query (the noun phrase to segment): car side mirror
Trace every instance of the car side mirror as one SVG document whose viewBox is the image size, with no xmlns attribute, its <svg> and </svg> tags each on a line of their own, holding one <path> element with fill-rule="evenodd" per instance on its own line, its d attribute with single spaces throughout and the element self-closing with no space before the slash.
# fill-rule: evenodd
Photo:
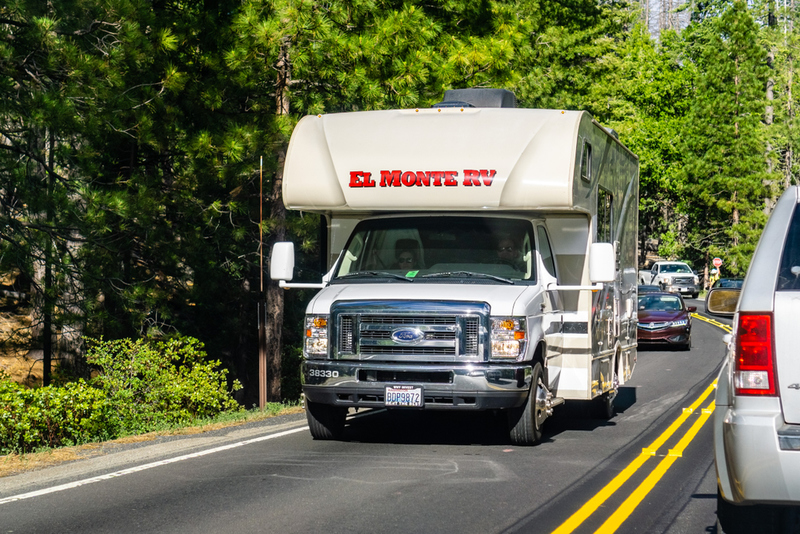
<svg viewBox="0 0 800 534">
<path fill-rule="evenodd" d="M 593 243 L 590 245 L 589 270 L 589 278 L 592 283 L 604 283 L 613 282 L 616 278 L 616 262 L 614 248 L 612 244 L 608 243 Z"/>
<path fill-rule="evenodd" d="M 710 314 L 722 316 L 734 316 L 741 293 L 741 288 L 728 288 L 718 287 L 710 289 L 706 298 L 706 311 Z"/>
<path fill-rule="evenodd" d="M 697 307 L 695 306 L 688 306 L 687 309 L 688 312 L 695 312 L 697 311 Z"/>
<path fill-rule="evenodd" d="M 270 262 L 270 278 L 273 280 L 280 280 L 289 281 L 293 279 L 293 273 L 295 261 L 294 246 L 292 242 L 279 242 L 274 244 L 271 255 Z"/>
</svg>

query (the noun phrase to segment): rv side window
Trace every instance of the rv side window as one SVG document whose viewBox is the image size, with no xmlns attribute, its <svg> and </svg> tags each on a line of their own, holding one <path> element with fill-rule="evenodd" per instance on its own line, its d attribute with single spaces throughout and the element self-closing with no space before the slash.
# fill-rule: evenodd
<svg viewBox="0 0 800 534">
<path fill-rule="evenodd" d="M 614 215 L 613 195 L 608 191 L 599 187 L 597 199 L 597 242 L 612 243 L 612 230 Z"/>
<path fill-rule="evenodd" d="M 581 159 L 580 175 L 583 180 L 587 182 L 591 182 L 592 174 L 591 170 L 592 164 L 592 148 L 590 143 L 584 141 Z"/>
<path fill-rule="evenodd" d="M 543 263 L 546 269 L 552 276 L 556 277 L 556 271 L 549 239 L 546 231 L 544 227 L 540 226 L 537 229 L 539 245 L 539 251 L 541 255 Z"/>
</svg>

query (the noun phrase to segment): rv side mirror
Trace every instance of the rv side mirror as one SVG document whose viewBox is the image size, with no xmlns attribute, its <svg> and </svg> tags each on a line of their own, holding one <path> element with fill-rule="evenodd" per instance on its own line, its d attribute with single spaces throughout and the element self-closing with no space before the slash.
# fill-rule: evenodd
<svg viewBox="0 0 800 534">
<path fill-rule="evenodd" d="M 732 317 L 735 313 L 741 293 L 741 288 L 727 288 L 717 287 L 709 290 L 706 299 L 706 309 L 707 313 L 715 315 Z"/>
<path fill-rule="evenodd" d="M 616 264 L 614 249 L 613 245 L 609 243 L 592 243 L 590 247 L 589 268 L 589 275 L 591 283 L 604 283 L 613 282 L 616 278 L 615 268 Z"/>
<path fill-rule="evenodd" d="M 295 260 L 294 253 L 294 246 L 292 242 L 279 242 L 274 244 L 271 255 L 270 264 L 270 278 L 273 280 L 284 280 L 288 281 L 292 280 Z"/>
</svg>

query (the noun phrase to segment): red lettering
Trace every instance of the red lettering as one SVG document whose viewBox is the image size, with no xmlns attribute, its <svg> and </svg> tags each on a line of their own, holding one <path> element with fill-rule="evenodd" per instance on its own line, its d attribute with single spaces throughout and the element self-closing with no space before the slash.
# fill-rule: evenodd
<svg viewBox="0 0 800 534">
<path fill-rule="evenodd" d="M 464 170 L 464 175 L 463 186 L 471 186 L 473 185 L 480 186 L 480 172 L 476 170 Z"/>
<path fill-rule="evenodd" d="M 480 173 L 483 179 L 483 184 L 490 187 L 496 174 L 496 170 L 481 170 Z"/>
<path fill-rule="evenodd" d="M 401 180 L 403 185 L 409 187 L 414 186 L 416 183 L 417 176 L 415 172 L 409 171 L 402 174 Z"/>
<path fill-rule="evenodd" d="M 350 171 L 350 180 L 349 187 L 375 187 L 375 181 L 371 179 L 371 173 L 367 172 L 359 171 Z"/>
<path fill-rule="evenodd" d="M 433 171 L 430 173 L 434 180 L 433 186 L 441 186 L 442 184 L 442 180 L 444 177 L 445 173 L 440 171 Z"/>
<path fill-rule="evenodd" d="M 426 172 L 418 171 L 416 174 L 417 179 L 416 180 L 416 186 L 430 186 L 430 182 L 431 172 Z"/>
<path fill-rule="evenodd" d="M 381 171 L 381 178 L 380 187 L 400 187 L 401 183 L 401 175 L 402 171 L 398 170 L 394 171 Z"/>
<path fill-rule="evenodd" d="M 446 171 L 442 174 L 444 174 L 444 186 L 458 186 L 456 178 L 458 175 L 458 171 Z"/>
<path fill-rule="evenodd" d="M 363 173 L 359 171 L 350 171 L 350 182 L 349 187 L 362 187 L 363 185 L 362 176 L 363 178 Z"/>
</svg>

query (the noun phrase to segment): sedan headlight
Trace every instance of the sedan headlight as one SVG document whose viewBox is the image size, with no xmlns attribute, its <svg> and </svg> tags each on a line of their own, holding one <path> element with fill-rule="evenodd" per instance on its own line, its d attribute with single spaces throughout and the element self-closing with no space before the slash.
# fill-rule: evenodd
<svg viewBox="0 0 800 534">
<path fill-rule="evenodd" d="M 306 358 L 323 358 L 327 357 L 328 351 L 328 315 L 307 315 L 306 320 L 304 354 Z"/>
<path fill-rule="evenodd" d="M 680 320 L 672 321 L 671 326 L 676 327 L 685 326 L 689 323 L 688 319 L 682 319 L 684 320 Z"/>
<path fill-rule="evenodd" d="M 521 359 L 524 355 L 527 343 L 526 324 L 525 318 L 502 317 L 504 318 L 491 318 L 491 358 L 514 359 Z"/>
</svg>

